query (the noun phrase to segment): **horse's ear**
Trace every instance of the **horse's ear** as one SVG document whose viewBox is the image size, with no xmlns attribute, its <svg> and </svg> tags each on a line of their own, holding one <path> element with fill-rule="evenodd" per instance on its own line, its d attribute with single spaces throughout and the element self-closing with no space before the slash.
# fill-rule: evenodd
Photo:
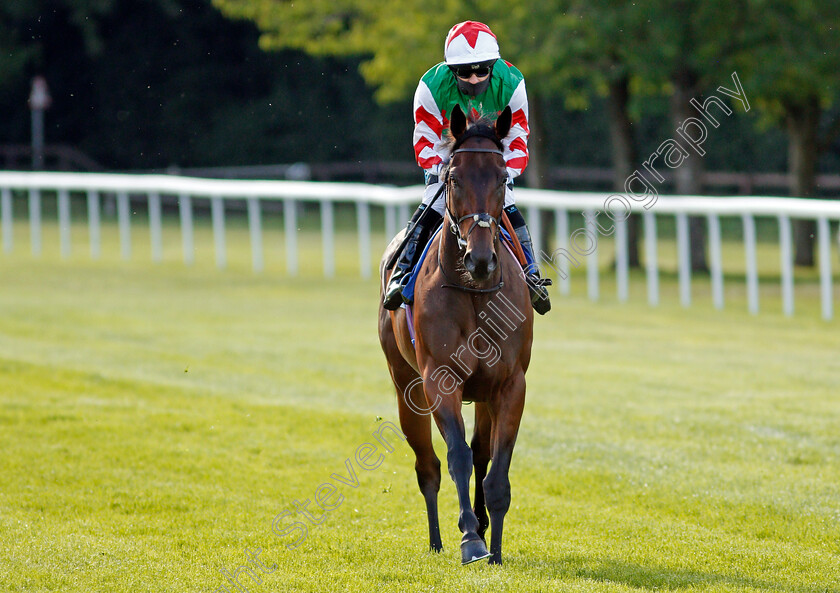
<svg viewBox="0 0 840 593">
<path fill-rule="evenodd" d="M 450 121 L 450 131 L 454 138 L 457 138 L 463 134 L 467 126 L 467 120 L 466 116 L 461 109 L 459 105 L 455 105 L 452 111 Z"/>
<path fill-rule="evenodd" d="M 506 138 L 511 129 L 512 119 L 512 111 L 509 105 L 507 106 L 498 117 L 495 124 L 495 128 L 497 136 L 500 140 Z"/>
</svg>

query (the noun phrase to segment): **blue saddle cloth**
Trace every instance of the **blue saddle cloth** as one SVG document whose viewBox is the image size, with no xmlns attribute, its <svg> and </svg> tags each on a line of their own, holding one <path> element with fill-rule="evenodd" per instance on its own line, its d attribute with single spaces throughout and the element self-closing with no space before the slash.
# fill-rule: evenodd
<svg viewBox="0 0 840 593">
<path fill-rule="evenodd" d="M 427 243 L 420 257 L 412 270 L 408 280 L 402 290 L 402 294 L 409 303 L 413 303 L 415 286 L 417 275 L 423 264 L 429 249 L 434 239 L 443 227 L 442 223 L 433 234 Z M 509 233 L 503 228 L 501 228 L 502 239 L 510 245 L 513 244 Z M 527 264 L 533 263 L 533 257 L 527 250 L 523 250 L 525 254 Z"/>
<path fill-rule="evenodd" d="M 442 223 L 434 232 L 425 247 L 420 257 L 412 270 L 408 280 L 402 290 L 403 297 L 411 303 L 414 299 L 414 292 L 417 275 L 423 264 L 429 249 L 434 239 L 440 231 L 443 226 Z"/>
</svg>

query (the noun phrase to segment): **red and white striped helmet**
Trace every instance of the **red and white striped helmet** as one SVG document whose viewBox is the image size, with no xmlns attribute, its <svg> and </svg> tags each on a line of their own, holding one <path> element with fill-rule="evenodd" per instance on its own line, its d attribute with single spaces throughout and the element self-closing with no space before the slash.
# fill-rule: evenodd
<svg viewBox="0 0 840 593">
<path fill-rule="evenodd" d="M 445 64 L 450 65 L 471 64 L 493 60 L 500 58 L 499 47 L 496 37 L 488 26 L 482 23 L 473 21 L 465 21 L 452 27 L 447 35 L 445 43 Z"/>
</svg>

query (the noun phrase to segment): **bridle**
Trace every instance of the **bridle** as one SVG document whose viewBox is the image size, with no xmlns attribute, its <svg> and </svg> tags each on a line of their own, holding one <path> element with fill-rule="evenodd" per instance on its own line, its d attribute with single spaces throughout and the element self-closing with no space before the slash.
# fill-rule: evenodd
<svg viewBox="0 0 840 593">
<path fill-rule="evenodd" d="M 459 249 L 462 250 L 466 247 L 468 238 L 476 227 L 490 228 L 494 222 L 496 226 L 494 236 L 494 242 L 498 235 L 501 223 L 501 216 L 495 217 L 486 212 L 468 214 L 458 218 L 452 213 L 449 203 L 449 191 L 445 197 L 445 208 L 450 221 L 450 230 L 456 237 Z M 473 148 L 461 148 L 453 151 L 452 156 L 459 153 L 484 153 L 495 154 L 504 157 L 502 151 L 495 149 Z M 472 219 L 473 221 L 467 232 L 465 237 L 461 234 L 460 225 L 464 220 Z M 445 181 L 448 187 L 450 180 L 448 169 Z"/>
<path fill-rule="evenodd" d="M 456 218 L 449 205 L 449 198 L 451 194 L 447 189 L 445 197 L 445 207 L 450 223 L 450 231 L 455 235 L 459 251 L 463 251 L 467 245 L 467 240 L 476 227 L 491 228 L 495 224 L 495 231 L 493 239 L 494 244 L 499 236 L 501 225 L 501 216 L 495 217 L 487 212 L 472 213 Z M 502 279 L 497 285 L 486 289 L 474 288 L 450 282 L 442 263 L 439 249 L 438 254 L 438 265 L 445 278 L 449 283 L 442 286 L 446 288 L 454 288 L 473 293 L 487 293 L 496 292 L 505 285 Z M 452 152 L 452 158 L 459 153 L 482 153 L 495 154 L 504 157 L 503 152 L 497 149 L 473 148 L 460 148 Z M 468 230 L 465 237 L 461 232 L 460 224 L 464 221 L 469 219 L 473 221 Z M 451 178 L 447 169 L 444 186 L 448 188 Z M 500 277 L 504 278 L 501 272 L 501 258 L 499 258 Z"/>
</svg>

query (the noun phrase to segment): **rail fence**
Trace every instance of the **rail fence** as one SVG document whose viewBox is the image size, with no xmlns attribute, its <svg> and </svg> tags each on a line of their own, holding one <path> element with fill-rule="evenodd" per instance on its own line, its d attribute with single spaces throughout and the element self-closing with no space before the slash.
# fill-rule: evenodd
<svg viewBox="0 0 840 593">
<path fill-rule="evenodd" d="M 102 196 L 114 194 L 122 259 L 131 258 L 131 200 L 142 201 L 147 205 L 152 260 L 162 260 L 162 195 L 177 198 L 184 262 L 190 265 L 194 260 L 194 200 L 209 201 L 216 265 L 221 268 L 226 266 L 225 200 L 244 200 L 247 206 L 253 270 L 263 270 L 263 203 L 282 204 L 287 274 L 298 274 L 297 204 L 304 203 L 319 204 L 324 276 L 335 275 L 335 203 L 355 204 L 356 211 L 360 275 L 364 278 L 372 277 L 371 205 L 385 208 L 385 237 L 392 237 L 409 216 L 409 207 L 417 203 L 421 187 L 392 187 L 354 183 L 201 179 L 168 175 L 0 172 L 0 226 L 4 254 L 13 251 L 13 200 L 22 193 L 28 202 L 31 250 L 34 255 L 41 255 L 42 199 L 45 195 L 56 198 L 61 256 L 70 256 L 71 194 L 86 194 L 91 257 L 99 258 Z M 768 197 L 661 196 L 649 210 L 639 201 L 610 199 L 609 193 L 547 191 L 518 188 L 517 202 L 526 212 L 542 265 L 556 270 L 560 294 L 569 294 L 572 262 L 585 259 L 588 297 L 597 301 L 600 289 L 597 237 L 603 235 L 606 224 L 615 241 L 615 272 L 618 301 L 627 301 L 629 278 L 626 211 L 618 214 L 613 206 L 620 201 L 642 215 L 647 299 L 652 307 L 660 302 L 657 232 L 657 215 L 675 215 L 680 303 L 691 305 L 691 271 L 688 216 L 701 216 L 707 219 L 712 301 L 716 309 L 724 306 L 721 218 L 740 218 L 743 234 L 748 309 L 752 314 L 759 311 L 756 217 L 774 218 L 778 221 L 782 302 L 785 315 L 794 314 L 794 291 L 792 219 L 816 220 L 822 318 L 830 320 L 833 316 L 832 252 L 831 221 L 840 220 L 840 201 Z M 555 250 L 547 254 L 539 244 L 543 211 L 553 212 L 557 242 Z M 569 213 L 584 213 L 585 227 L 570 231 Z M 609 210 L 613 213 L 600 224 L 597 217 Z M 580 237 L 588 239 L 585 247 L 580 247 Z"/>
</svg>

